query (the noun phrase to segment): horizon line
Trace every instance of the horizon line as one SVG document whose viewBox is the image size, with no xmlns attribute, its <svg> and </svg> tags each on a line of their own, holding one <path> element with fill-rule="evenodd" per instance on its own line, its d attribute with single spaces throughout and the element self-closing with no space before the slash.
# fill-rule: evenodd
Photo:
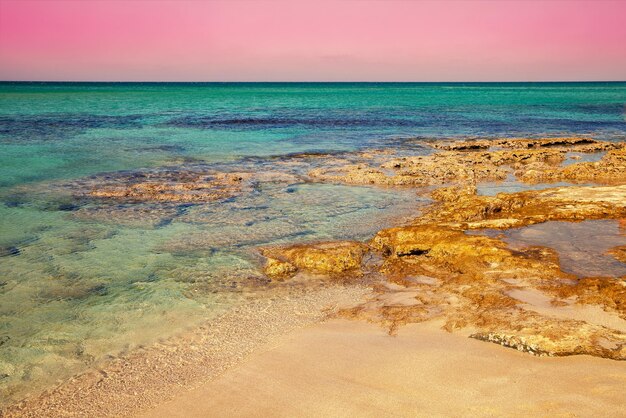
<svg viewBox="0 0 626 418">
<path fill-rule="evenodd" d="M 252 81 L 210 81 L 190 80 L 186 81 L 176 80 L 0 80 L 0 83 L 178 83 L 182 84 L 187 83 L 201 83 L 224 84 L 234 83 L 241 84 L 246 83 L 251 84 L 258 83 L 256 84 L 280 83 L 284 84 L 311 83 L 325 84 L 332 83 L 340 84 L 359 83 L 386 83 L 390 84 L 397 83 L 496 83 L 621 83 L 626 82 L 626 78 L 622 80 L 519 80 L 485 81 L 469 80 L 461 81 L 412 81 L 408 80 L 400 81 L 393 81 L 385 80 L 381 81 L 375 80 L 360 80 L 350 81 L 342 80 L 332 81 L 328 80 L 324 81 L 319 80 L 283 81 L 262 81 L 258 80 Z"/>
</svg>

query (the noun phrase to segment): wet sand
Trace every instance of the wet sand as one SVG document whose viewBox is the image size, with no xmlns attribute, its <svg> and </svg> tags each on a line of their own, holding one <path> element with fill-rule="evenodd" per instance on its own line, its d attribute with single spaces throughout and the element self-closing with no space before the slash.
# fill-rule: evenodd
<svg viewBox="0 0 626 418">
<path fill-rule="evenodd" d="M 182 392 L 173 400 L 143 413 L 142 417 L 186 417 L 229 416 L 262 417 L 266 416 L 289 417 L 471 416 L 626 416 L 626 363 L 586 356 L 576 356 L 560 358 L 538 357 L 442 331 L 436 323 L 413 324 L 403 327 L 396 336 L 390 336 L 379 326 L 363 322 L 335 319 L 300 330 L 281 338 L 266 350 L 255 353 L 240 365 L 228 371 L 217 379 L 188 392 Z"/>
<path fill-rule="evenodd" d="M 370 292 L 365 286 L 310 286 L 306 289 L 280 289 L 271 296 L 256 298 L 236 306 L 219 317 L 186 332 L 144 347 L 134 349 L 117 357 L 106 360 L 87 371 L 70 379 L 59 382 L 58 386 L 38 395 L 33 396 L 0 411 L 0 417 L 110 417 L 134 416 L 205 382 L 211 381 L 220 376 L 227 370 L 245 361 L 252 352 L 263 352 L 283 335 L 318 322 L 336 313 L 338 309 L 363 302 Z"/>
</svg>

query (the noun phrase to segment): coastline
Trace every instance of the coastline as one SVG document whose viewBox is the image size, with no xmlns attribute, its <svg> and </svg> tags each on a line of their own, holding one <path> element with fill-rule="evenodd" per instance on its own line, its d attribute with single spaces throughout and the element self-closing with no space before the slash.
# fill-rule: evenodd
<svg viewBox="0 0 626 418">
<path fill-rule="evenodd" d="M 336 319 L 300 329 L 282 337 L 269 348 L 255 352 L 243 363 L 227 371 L 217 379 L 180 394 L 173 400 L 138 415 L 143 418 L 220 416 L 243 417 L 306 417 L 327 416 L 340 417 L 419 416 L 622 416 L 626 414 L 622 391 L 626 381 L 626 363 L 588 357 L 540 358 L 442 331 L 439 324 L 427 323 L 406 326 L 393 337 L 374 324 Z"/>
<path fill-rule="evenodd" d="M 582 162 L 574 168 L 557 168 L 565 151 L 549 149 L 486 151 L 484 143 L 454 143 L 440 156 L 394 159 L 375 153 L 362 157 L 382 166 L 382 170 L 334 161 L 333 172 L 317 171 L 311 175 L 321 181 L 380 186 L 442 186 L 433 193 L 433 205 L 411 224 L 379 231 L 368 243 L 344 241 L 277 246 L 258 249 L 266 259 L 265 274 L 283 284 L 324 283 L 320 288 L 304 285 L 291 295 L 279 293 L 244 305 L 220 318 L 215 329 L 208 326 L 115 360 L 98 371 L 86 373 L 45 394 L 5 410 L 5 416 L 80 415 L 203 415 L 229 411 L 244 415 L 306 416 L 322 406 L 330 414 L 367 416 L 391 410 L 400 416 L 459 413 L 468 415 L 531 414 L 589 415 L 624 412 L 619 389 L 626 381 L 624 356 L 623 305 L 609 305 L 623 299 L 620 279 L 606 280 L 609 293 L 596 295 L 585 280 L 563 272 L 556 254 L 548 249 L 512 250 L 498 238 L 465 236 L 466 231 L 519 228 L 559 220 L 579 222 L 589 219 L 624 219 L 624 180 L 613 176 L 623 168 L 623 148 L 583 141 L 570 141 L 585 153 L 604 148 L 619 150 L 597 162 Z M 488 180 L 504 180 L 506 164 L 517 165 L 515 175 L 527 182 L 567 180 L 577 182 L 598 181 L 594 186 L 570 186 L 501 194 L 493 198 L 477 195 L 475 185 Z M 443 165 L 449 163 L 469 174 L 452 186 Z M 534 370 L 518 378 L 504 373 L 511 364 L 518 370 Z M 376 359 L 356 382 L 349 381 L 370 358 Z M 582 374 L 587 375 L 584 388 L 570 381 Z M 292 388 L 289 383 L 307 374 L 312 378 Z M 419 379 L 402 366 L 408 362 L 411 370 L 425 371 Z M 464 394 L 447 406 L 451 392 Z M 599 308 L 597 312 L 575 310 L 579 306 Z M 277 374 L 274 383 L 266 381 L 274 369 Z M 481 286 L 472 290 L 468 276 Z M 431 382 L 432 388 L 424 388 L 423 378 Z M 385 170 L 401 171 L 390 177 Z M 138 196 L 151 199 L 151 191 Z M 563 327 L 564 336 L 553 330 Z M 565 358 L 537 358 L 542 355 Z"/>
<path fill-rule="evenodd" d="M 81 416 L 134 416 L 143 410 L 159 404 L 190 388 L 217 378 L 230 368 L 242 363 L 250 353 L 272 345 L 280 336 L 323 320 L 338 309 L 362 302 L 369 291 L 366 287 L 322 285 L 315 289 L 280 292 L 270 297 L 262 298 L 240 304 L 219 317 L 190 331 L 121 355 L 70 379 L 42 393 L 27 398 L 0 411 L 1 417 Z"/>
</svg>

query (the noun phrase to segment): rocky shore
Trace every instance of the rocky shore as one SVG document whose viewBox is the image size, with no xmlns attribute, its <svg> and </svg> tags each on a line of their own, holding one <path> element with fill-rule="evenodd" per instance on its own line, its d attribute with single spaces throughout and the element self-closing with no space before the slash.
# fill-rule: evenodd
<svg viewBox="0 0 626 418">
<path fill-rule="evenodd" d="M 490 342 L 536 356 L 556 357 L 586 355 L 613 360 L 626 360 L 626 277 L 610 274 L 587 277 L 564 271 L 558 251 L 547 245 L 512 246 L 496 232 L 553 222 L 615 221 L 621 237 L 626 237 L 626 144 L 568 137 L 429 142 L 416 141 L 415 146 L 429 151 L 411 156 L 410 147 L 400 152 L 380 150 L 332 155 L 296 155 L 272 164 L 272 169 L 261 173 L 249 171 L 230 172 L 196 167 L 102 175 L 55 186 L 77 199 L 93 203 L 70 214 L 81 219 L 106 219 L 133 222 L 140 218 L 158 225 L 174 216 L 189 216 L 186 205 L 221 201 L 252 192 L 261 185 L 288 185 L 295 182 L 340 184 L 409 189 L 431 201 L 410 222 L 380 230 L 364 242 L 348 240 L 293 243 L 258 247 L 259 275 L 239 278 L 236 286 L 272 290 L 263 296 L 276 301 L 296 287 L 302 293 L 296 301 L 277 304 L 258 317 L 270 321 L 260 335 L 233 325 L 239 322 L 237 314 L 230 315 L 214 336 L 217 340 L 237 328 L 236 336 L 255 334 L 250 344 L 240 347 L 228 338 L 222 347 L 201 332 L 193 337 L 193 354 L 178 343 L 164 355 L 163 347 L 148 350 L 148 357 L 129 355 L 131 364 L 148 359 L 131 385 L 121 384 L 130 378 L 119 363 L 111 374 L 107 365 L 98 373 L 85 375 L 76 381 L 3 411 L 6 416 L 39 416 L 53 410 L 62 416 L 89 413 L 78 399 L 81 390 L 105 409 L 103 415 L 135 414 L 132 395 L 116 399 L 116 391 L 132 392 L 132 385 L 144 388 L 141 409 L 160 403 L 159 397 L 181 382 L 170 379 L 161 386 L 162 373 L 156 373 L 150 361 L 162 368 L 174 357 L 192 369 L 187 357 L 206 366 L 223 358 L 223 351 L 235 346 L 237 355 L 226 362 L 229 367 L 273 337 L 330 317 L 364 321 L 382 326 L 389 335 L 398 335 L 402 329 L 421 324 L 477 342 Z M 482 183 L 512 181 L 523 191 L 486 195 L 478 192 Z M 213 374 L 195 374 L 188 379 L 176 373 L 186 386 L 213 379 L 225 370 L 226 365 Z M 624 264 L 624 244 L 609 249 L 606 255 Z M 259 303 L 244 310 L 251 327 L 260 326 L 254 315 Z M 308 310 L 299 315 L 298 300 L 306 301 L 308 288 L 311 293 Z M 105 404 L 121 402 L 114 408 Z"/>
<path fill-rule="evenodd" d="M 284 280 L 303 271 L 326 274 L 330 277 L 357 280 L 368 275 L 373 278 L 377 295 L 367 303 L 339 312 L 342 317 L 359 318 L 380 323 L 394 334 L 401 325 L 442 319 L 446 331 L 462 331 L 472 338 L 499 344 L 536 355 L 561 356 L 583 354 L 626 361 L 626 322 L 617 328 L 606 325 L 607 321 L 565 317 L 558 314 L 559 308 L 573 305 L 590 305 L 602 309 L 611 325 L 626 320 L 626 282 L 624 277 L 578 277 L 561 270 L 557 253 L 549 247 L 534 246 L 513 250 L 501 239 L 465 233 L 470 230 L 517 228 L 549 221 L 576 222 L 593 219 L 622 219 L 626 217 L 626 149 L 623 144 L 608 143 L 581 138 L 558 138 L 460 142 L 436 146 L 444 151 L 427 156 L 394 158 L 374 167 L 365 163 L 324 170 L 310 173 L 317 180 L 361 184 L 392 185 L 448 185 L 432 192 L 433 203 L 412 224 L 379 231 L 369 242 L 331 242 L 261 249 L 266 258 L 265 273 L 274 279 Z M 604 186 L 569 186 L 486 196 L 477 195 L 476 184 L 482 181 L 505 179 L 510 172 L 523 182 L 550 182 L 563 181 L 600 183 Z M 609 150 L 598 162 L 578 162 L 565 167 L 561 165 L 569 151 L 587 153 Z M 545 299 L 549 308 L 540 312 L 519 294 Z M 619 260 L 623 255 L 623 246 L 608 251 Z"/>
</svg>

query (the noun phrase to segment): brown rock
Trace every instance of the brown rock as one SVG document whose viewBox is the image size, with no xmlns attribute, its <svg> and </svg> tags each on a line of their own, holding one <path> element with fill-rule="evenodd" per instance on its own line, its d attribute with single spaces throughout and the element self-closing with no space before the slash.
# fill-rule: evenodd
<svg viewBox="0 0 626 418">
<path fill-rule="evenodd" d="M 303 244 L 285 247 L 275 247 L 262 249 L 261 252 L 267 259 L 265 271 L 268 276 L 278 278 L 288 277 L 299 271 L 330 275 L 338 275 L 350 272 L 351 273 L 361 274 L 361 263 L 367 248 L 364 244 L 352 241 L 338 241 L 336 242 L 326 242 L 311 244 Z"/>
<path fill-rule="evenodd" d="M 509 194 L 502 193 L 495 196 L 479 196 L 467 195 L 463 198 L 452 201 L 445 201 L 431 207 L 416 223 L 427 223 L 436 222 L 468 229 L 495 228 L 506 228 L 522 226 L 552 220 L 614 219 L 626 217 L 626 185 L 622 186 L 586 187 L 565 187 L 535 191 L 527 191 Z"/>
<path fill-rule="evenodd" d="M 614 143 L 603 141 L 599 141 L 586 137 L 558 137 L 554 138 L 507 138 L 484 140 L 479 140 L 457 141 L 445 143 L 437 143 L 433 146 L 438 149 L 449 150 L 460 150 L 467 151 L 488 149 L 492 147 L 512 148 L 517 149 L 542 148 L 550 148 L 554 147 L 561 148 L 576 149 L 577 151 L 590 152 L 612 148 Z"/>
<path fill-rule="evenodd" d="M 581 162 L 562 167 L 549 166 L 542 163 L 520 168 L 516 171 L 516 176 L 521 180 L 528 183 L 550 182 L 565 181 L 580 183 L 585 182 L 591 182 L 607 184 L 618 184 L 626 182 L 626 148 L 622 147 L 608 151 L 606 155 L 598 162 Z"/>
<path fill-rule="evenodd" d="M 281 279 L 288 278 L 296 274 L 298 270 L 296 266 L 288 262 L 272 258 L 267 258 L 264 270 L 267 276 L 276 279 Z"/>
<path fill-rule="evenodd" d="M 614 258 L 623 263 L 626 263 L 626 245 L 622 246 L 615 247 L 606 252 L 608 253 L 608 254 L 613 256 Z"/>
<path fill-rule="evenodd" d="M 216 175 L 179 174 L 175 176 L 171 175 L 155 176 L 146 181 L 133 181 L 120 178 L 116 184 L 95 185 L 93 190 L 88 194 L 92 197 L 134 201 L 185 202 L 204 202 L 222 199 L 232 196 L 241 190 L 242 175 L 236 174 L 230 174 L 220 173 Z"/>
</svg>

